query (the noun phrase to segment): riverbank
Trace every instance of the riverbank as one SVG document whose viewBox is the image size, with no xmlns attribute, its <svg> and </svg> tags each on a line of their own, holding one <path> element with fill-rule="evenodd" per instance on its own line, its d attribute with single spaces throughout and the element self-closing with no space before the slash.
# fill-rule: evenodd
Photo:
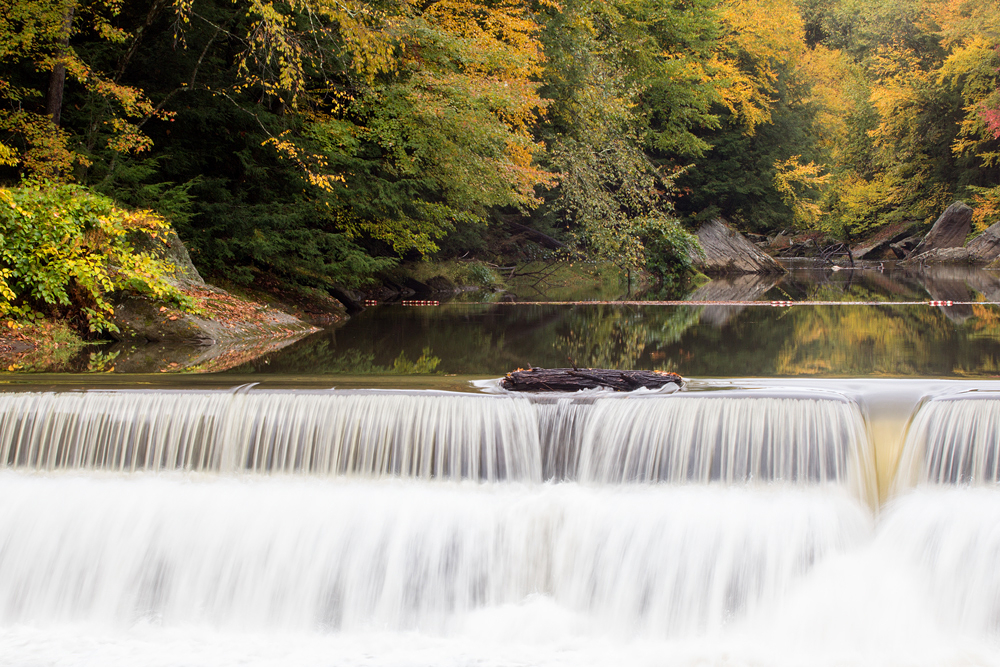
<svg viewBox="0 0 1000 667">
<path fill-rule="evenodd" d="M 20 371 L 34 372 L 61 369 L 77 354 L 88 345 L 66 322 L 45 321 L 31 324 L 20 324 L 6 319 L 0 327 L 0 368 L 9 372 Z"/>
</svg>

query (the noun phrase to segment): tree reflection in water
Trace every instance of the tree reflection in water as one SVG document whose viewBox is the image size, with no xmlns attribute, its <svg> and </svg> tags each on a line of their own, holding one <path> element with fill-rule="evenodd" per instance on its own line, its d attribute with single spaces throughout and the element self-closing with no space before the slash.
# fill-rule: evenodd
<svg viewBox="0 0 1000 667">
<path fill-rule="evenodd" d="M 447 304 L 433 308 L 378 307 L 370 309 L 338 329 L 325 331 L 262 359 L 234 368 L 233 372 L 326 373 L 377 373 L 382 369 L 445 374 L 496 376 L 527 365 L 550 367 L 577 366 L 672 370 L 689 377 L 806 376 L 993 376 L 1000 370 L 1000 310 L 983 302 L 1000 298 L 1000 280 L 988 271 L 948 269 L 936 271 L 796 271 L 777 280 L 752 276 L 710 282 L 687 296 L 692 305 L 667 306 L 580 304 L 568 306 L 525 304 Z M 701 301 L 766 301 L 776 300 L 859 301 L 882 305 L 831 305 L 778 308 L 762 305 L 697 305 Z M 927 306 L 931 298 L 980 302 L 943 308 Z M 908 301 L 909 305 L 883 305 L 888 302 Z M 440 359 L 436 364 L 409 361 Z"/>
</svg>

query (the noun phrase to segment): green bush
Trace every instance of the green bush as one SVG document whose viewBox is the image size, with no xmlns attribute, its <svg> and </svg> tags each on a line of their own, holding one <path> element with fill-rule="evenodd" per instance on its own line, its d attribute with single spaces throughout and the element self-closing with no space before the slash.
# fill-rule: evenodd
<svg viewBox="0 0 1000 667">
<path fill-rule="evenodd" d="M 701 256 L 703 253 L 696 236 L 686 231 L 674 220 L 664 217 L 654 217 L 642 221 L 637 225 L 642 231 L 644 239 L 645 268 L 654 275 L 668 288 L 677 288 L 693 271 L 692 253 Z"/>
<path fill-rule="evenodd" d="M 131 242 L 139 233 L 159 237 L 169 231 L 169 224 L 160 216 L 149 211 L 129 211 L 116 206 L 111 200 L 76 185 L 27 184 L 16 188 L 0 188 L 0 317 L 33 320 L 45 315 L 68 318 L 95 333 L 118 329 L 109 318 L 114 309 L 107 297 L 113 292 L 127 290 L 143 293 L 191 309 L 195 302 L 164 279 L 174 269 L 171 265 L 144 252 L 136 252 Z"/>
</svg>

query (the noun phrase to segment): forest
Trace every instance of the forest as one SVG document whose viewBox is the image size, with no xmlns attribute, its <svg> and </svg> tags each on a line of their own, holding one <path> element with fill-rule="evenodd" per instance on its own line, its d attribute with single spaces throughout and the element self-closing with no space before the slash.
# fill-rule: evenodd
<svg viewBox="0 0 1000 667">
<path fill-rule="evenodd" d="M 507 264 L 550 254 L 610 262 L 672 282 L 689 271 L 697 224 L 720 215 L 741 231 L 759 234 L 811 229 L 852 243 L 902 220 L 927 225 L 957 198 L 973 206 L 978 231 L 1000 220 L 1000 15 L 993 0 L 138 0 L 4 0 L 0 28 L 0 316 L 13 320 L 75 312 L 92 332 L 107 329 L 108 293 L 132 288 L 184 306 L 186 296 L 162 280 L 164 264 L 136 245 L 133 234 L 177 232 L 205 276 L 260 289 L 278 285 L 305 293 L 370 284 L 402 261 L 457 259 Z"/>
</svg>

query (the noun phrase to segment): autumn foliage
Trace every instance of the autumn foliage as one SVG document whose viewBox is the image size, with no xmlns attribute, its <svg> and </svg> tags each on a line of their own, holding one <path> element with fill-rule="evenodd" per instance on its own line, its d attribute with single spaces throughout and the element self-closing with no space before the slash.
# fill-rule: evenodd
<svg viewBox="0 0 1000 667">
<path fill-rule="evenodd" d="M 129 210 L 154 210 L 177 227 L 201 269 L 241 282 L 276 279 L 313 288 L 360 284 L 404 257 L 466 257 L 493 260 L 519 242 L 505 226 L 512 221 L 565 243 L 568 252 L 672 277 L 686 270 L 695 244 L 690 232 L 700 220 L 722 215 L 744 230 L 772 233 L 788 227 L 811 228 L 854 240 L 902 219 L 928 222 L 957 197 L 973 203 L 980 228 L 1000 219 L 1000 21 L 994 0 L 214 0 L 14 0 L 0 16 L 0 175 L 14 198 L 22 178 L 77 183 Z"/>
</svg>

